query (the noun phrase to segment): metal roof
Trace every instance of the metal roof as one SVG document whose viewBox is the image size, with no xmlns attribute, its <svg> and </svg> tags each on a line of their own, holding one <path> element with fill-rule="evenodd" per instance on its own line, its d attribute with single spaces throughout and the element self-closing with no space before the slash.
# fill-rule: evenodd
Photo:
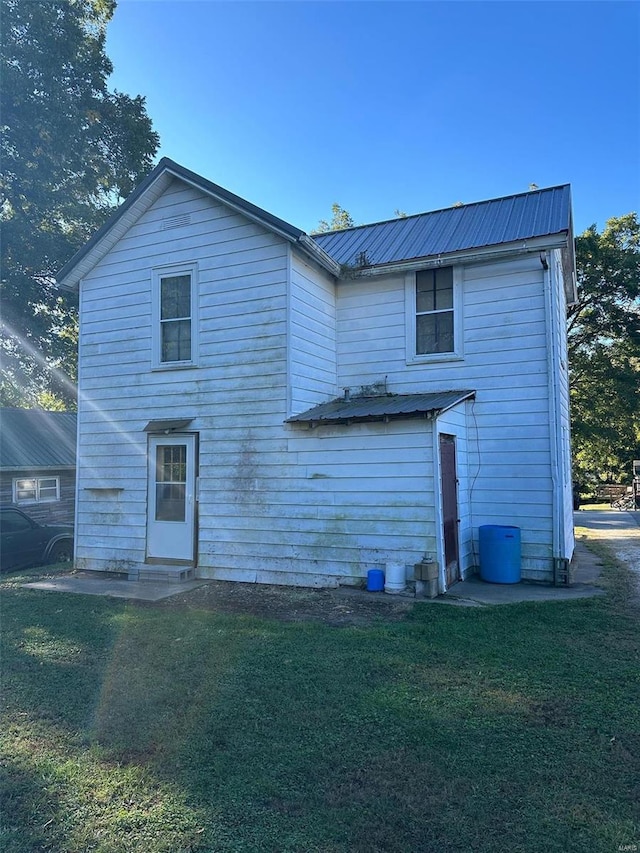
<svg viewBox="0 0 640 853">
<path fill-rule="evenodd" d="M 414 418 L 438 414 L 475 395 L 475 391 L 449 391 L 437 393 L 404 395 L 398 394 L 388 394 L 372 396 L 359 396 L 348 399 L 341 397 L 320 405 L 287 419 L 287 423 L 308 423 L 312 425 L 332 424 Z"/>
<path fill-rule="evenodd" d="M 54 412 L 13 408 L 1 408 L 0 413 L 0 468 L 5 470 L 66 468 L 76 467 L 76 434 L 77 414 L 70 412 Z"/>
<path fill-rule="evenodd" d="M 569 184 L 496 199 L 478 202 L 343 230 L 313 235 L 315 242 L 340 264 L 362 267 L 393 263 L 532 239 L 571 231 L 571 201 Z"/>
</svg>

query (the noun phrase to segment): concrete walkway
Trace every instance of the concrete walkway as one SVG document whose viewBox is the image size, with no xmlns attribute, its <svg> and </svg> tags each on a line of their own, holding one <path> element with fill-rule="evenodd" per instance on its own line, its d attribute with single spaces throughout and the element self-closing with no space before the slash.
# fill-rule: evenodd
<svg viewBox="0 0 640 853">
<path fill-rule="evenodd" d="M 481 581 L 477 576 L 457 584 L 445 595 L 434 601 L 471 606 L 513 603 L 523 601 L 560 601 L 601 595 L 605 592 L 597 586 L 602 566 L 601 560 L 577 537 L 574 559 L 573 584 L 569 587 L 559 587 L 545 586 L 523 582 L 518 584 L 491 584 Z M 575 528 L 585 528 L 593 538 L 603 541 L 617 559 L 624 563 L 637 574 L 640 588 L 640 512 L 596 511 L 579 511 L 574 514 Z"/>
<path fill-rule="evenodd" d="M 54 592 L 62 592 L 151 601 L 157 601 L 178 594 L 187 592 L 207 583 L 207 580 L 196 580 L 177 583 L 163 583 L 148 581 L 129 581 L 114 577 L 103 577 L 102 573 L 92 572 L 80 572 L 72 574 L 53 577 L 46 580 L 22 584 L 23 587 Z"/>
<path fill-rule="evenodd" d="M 559 587 L 545 586 L 523 582 L 518 584 L 493 584 L 485 583 L 476 577 L 457 584 L 445 595 L 434 601 L 472 606 L 512 603 L 522 601 L 560 601 L 601 595 L 605 592 L 597 586 L 602 566 L 600 559 L 577 537 L 574 559 L 573 584 L 569 587 Z M 575 528 L 586 528 L 591 538 L 603 541 L 615 557 L 638 574 L 638 585 L 640 591 L 640 512 L 596 511 L 579 511 L 574 514 Z"/>
<path fill-rule="evenodd" d="M 557 587 L 534 583 L 522 582 L 514 584 L 487 583 L 476 576 L 456 584 L 444 595 L 433 600 L 438 603 L 455 604 L 461 606 L 477 606 L 507 604 L 529 601 L 563 601 L 603 595 L 604 591 L 596 585 L 603 563 L 581 542 L 577 542 L 574 558 L 574 583 L 570 586 Z"/>
</svg>

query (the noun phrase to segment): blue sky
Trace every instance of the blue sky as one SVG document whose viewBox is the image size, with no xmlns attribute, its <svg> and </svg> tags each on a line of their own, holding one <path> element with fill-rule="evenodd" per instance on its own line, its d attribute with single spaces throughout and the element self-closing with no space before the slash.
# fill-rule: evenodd
<svg viewBox="0 0 640 853">
<path fill-rule="evenodd" d="M 110 87 L 147 98 L 147 109 L 162 140 L 159 155 L 169 157 L 299 227 L 310 231 L 321 218 L 330 218 L 331 204 L 337 200 L 360 223 L 393 218 L 396 208 L 410 214 L 525 191 L 533 181 L 539 186 L 572 183 L 576 231 L 640 208 L 640 4 L 629 2 L 294 2 L 211 2 L 207 0 L 120 0 L 107 35 L 107 52 L 115 67 Z"/>
</svg>

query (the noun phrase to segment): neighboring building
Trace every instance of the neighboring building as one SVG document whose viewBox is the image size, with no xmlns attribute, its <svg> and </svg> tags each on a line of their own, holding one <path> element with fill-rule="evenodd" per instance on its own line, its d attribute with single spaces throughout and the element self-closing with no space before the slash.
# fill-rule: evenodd
<svg viewBox="0 0 640 853">
<path fill-rule="evenodd" d="M 106 224 L 60 273 L 59 285 L 81 290 L 77 561 L 85 569 L 129 571 L 131 577 L 194 573 L 203 578 L 316 586 L 358 583 L 370 569 L 401 562 L 411 578 L 414 564 L 425 558 L 438 561 L 442 590 L 478 566 L 478 527 L 489 523 L 521 527 L 523 577 L 547 582 L 573 553 L 573 539 L 565 308 L 575 295 L 570 188 L 561 186 L 312 237 L 165 158 Z"/>
<path fill-rule="evenodd" d="M 45 411 L 37 409 L 0 408 L 0 504 L 12 503 L 20 507 L 36 521 L 47 524 L 74 523 L 76 472 L 76 441 L 77 421 L 75 413 Z"/>
</svg>

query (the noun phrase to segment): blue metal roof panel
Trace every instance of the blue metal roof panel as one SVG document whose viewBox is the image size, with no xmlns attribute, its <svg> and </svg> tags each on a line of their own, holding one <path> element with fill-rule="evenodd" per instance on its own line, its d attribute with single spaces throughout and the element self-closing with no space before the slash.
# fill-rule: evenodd
<svg viewBox="0 0 640 853">
<path fill-rule="evenodd" d="M 1 408 L 0 413 L 0 468 L 8 470 L 76 467 L 76 430 L 77 418 L 76 413 L 8 408 Z"/>
<path fill-rule="evenodd" d="M 565 185 L 507 197 L 469 204 L 344 230 L 312 235 L 315 242 L 340 264 L 361 265 L 379 265 L 487 247 L 568 232 L 570 228 L 570 186 Z"/>
</svg>

